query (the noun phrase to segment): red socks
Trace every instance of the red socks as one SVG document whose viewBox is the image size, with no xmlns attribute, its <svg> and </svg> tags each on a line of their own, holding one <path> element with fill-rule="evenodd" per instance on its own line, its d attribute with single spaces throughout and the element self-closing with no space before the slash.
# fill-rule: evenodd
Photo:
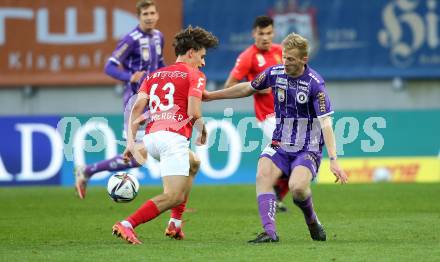
<svg viewBox="0 0 440 262">
<path fill-rule="evenodd" d="M 187 197 L 184 202 L 183 202 L 179 205 L 171 209 L 171 218 L 178 219 L 178 220 L 182 220 L 182 216 L 185 210 L 187 201 Z"/>
<path fill-rule="evenodd" d="M 145 223 L 157 217 L 157 216 L 161 214 L 156 205 L 152 200 L 149 200 L 143 204 L 140 208 L 126 219 L 133 227 L 134 228 L 143 223 Z M 179 205 L 171 209 L 171 218 L 182 220 L 182 216 L 185 210 L 186 206 L 187 199 L 184 199 L 186 200 Z"/>
<path fill-rule="evenodd" d="M 149 200 L 143 204 L 140 208 L 126 219 L 133 227 L 134 228 L 140 224 L 145 223 L 157 217 L 160 213 L 156 205 L 152 200 Z"/>
</svg>

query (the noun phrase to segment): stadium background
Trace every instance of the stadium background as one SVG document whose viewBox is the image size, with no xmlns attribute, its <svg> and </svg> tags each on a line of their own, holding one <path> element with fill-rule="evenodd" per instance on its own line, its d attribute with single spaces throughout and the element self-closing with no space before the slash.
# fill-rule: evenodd
<svg viewBox="0 0 440 262">
<path fill-rule="evenodd" d="M 440 176 L 440 84 L 440 35 L 439 28 L 440 8 L 434 0 L 408 1 L 331 1 L 319 0 L 305 1 L 259 0 L 257 5 L 252 1 L 157 0 L 161 18 L 157 27 L 165 33 L 167 64 L 175 59 L 171 47 L 172 36 L 182 27 L 190 24 L 203 26 L 219 36 L 221 44 L 217 50 L 210 51 L 204 71 L 209 79 L 208 90 L 221 88 L 239 52 L 253 42 L 250 32 L 254 16 L 267 13 L 275 18 L 278 42 L 287 32 L 296 31 L 306 36 L 312 43 L 312 57 L 309 64 L 324 76 L 335 110 L 335 128 L 342 164 L 349 174 L 351 183 L 367 183 L 377 181 L 408 182 L 440 182 Z M 0 149 L 0 185 L 73 185 L 73 164 L 96 161 L 115 154 L 123 148 L 114 140 L 121 140 L 122 126 L 121 86 L 103 73 L 104 63 L 120 37 L 136 24 L 134 9 L 135 1 L 98 0 L 90 1 L 24 1 L 0 0 L 0 7 Z M 252 184 L 255 179 L 256 160 L 263 145 L 262 134 L 253 119 L 252 98 L 232 101 L 211 102 L 203 107 L 211 130 L 209 149 L 196 149 L 203 159 L 201 171 L 197 178 L 197 184 Z M 141 184 L 161 184 L 156 172 L 143 168 L 134 172 L 141 176 Z M 328 162 L 323 160 L 318 183 L 333 182 L 328 170 Z M 92 183 L 105 184 L 108 174 L 100 174 Z"/>
</svg>

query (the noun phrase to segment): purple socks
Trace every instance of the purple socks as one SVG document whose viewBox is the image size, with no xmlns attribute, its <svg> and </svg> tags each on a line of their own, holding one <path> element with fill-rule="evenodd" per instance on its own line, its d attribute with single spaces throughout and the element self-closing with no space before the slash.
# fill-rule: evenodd
<svg viewBox="0 0 440 262">
<path fill-rule="evenodd" d="M 91 177 L 92 176 L 96 173 L 103 171 L 119 171 L 124 170 L 129 168 L 140 167 L 141 165 L 137 163 L 137 161 L 136 160 L 132 158 L 128 163 L 125 163 L 122 157 L 122 155 L 118 155 L 110 159 L 101 161 L 90 165 L 87 165 L 84 171 L 84 172 L 87 177 Z"/>
<path fill-rule="evenodd" d="M 275 194 L 271 193 L 263 193 L 257 196 L 259 213 L 262 224 L 265 231 L 272 239 L 276 239 L 275 213 L 276 215 L 276 198 Z"/>
<path fill-rule="evenodd" d="M 305 220 L 308 225 L 316 221 L 317 219 L 317 217 L 314 211 L 313 206 L 312 198 L 310 195 L 308 198 L 302 201 L 300 200 L 293 200 L 294 204 L 298 206 L 302 211 L 304 215 Z"/>
</svg>

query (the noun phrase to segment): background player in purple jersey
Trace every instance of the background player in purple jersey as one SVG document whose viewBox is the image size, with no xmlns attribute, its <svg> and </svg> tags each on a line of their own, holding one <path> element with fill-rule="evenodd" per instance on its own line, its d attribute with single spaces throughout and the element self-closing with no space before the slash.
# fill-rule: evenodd
<svg viewBox="0 0 440 262">
<path fill-rule="evenodd" d="M 137 92 L 139 86 L 138 83 L 143 76 L 165 66 L 163 57 L 164 39 L 163 35 L 159 30 L 155 29 L 159 16 L 154 1 L 150 0 L 142 0 L 137 3 L 136 7 L 139 20 L 139 25 L 132 30 L 120 40 L 116 48 L 109 59 L 105 67 L 106 74 L 118 80 L 123 81 L 125 86 L 123 100 L 124 98 L 124 109 L 127 104 L 129 99 Z"/>
<path fill-rule="evenodd" d="M 159 18 L 159 14 L 156 8 L 156 3 L 152 0 L 139 0 L 136 5 L 137 14 L 139 19 L 139 25 L 137 26 L 121 39 L 108 61 L 105 67 L 105 72 L 110 76 L 124 82 L 125 87 L 123 96 L 124 110 L 129 111 L 129 102 L 131 97 L 136 94 L 142 79 L 152 72 L 164 66 L 163 50 L 164 44 L 163 34 L 155 28 Z M 75 167 L 75 188 L 80 199 L 85 198 L 87 182 L 95 173 L 103 171 L 119 171 L 129 168 L 138 167 L 142 164 L 133 159 L 125 163 L 121 154 L 110 159 L 84 166 Z M 147 154 L 144 151 L 145 159 Z M 140 133 L 143 135 L 143 129 Z"/>
<path fill-rule="evenodd" d="M 270 67 L 258 75 L 252 82 L 240 83 L 230 88 L 213 92 L 205 92 L 204 97 L 205 101 L 249 96 L 258 91 L 271 87 L 274 97 L 277 124 L 272 139 L 272 144 L 265 148 L 261 154 L 258 164 L 256 182 L 256 189 L 259 212 L 264 231 L 248 243 L 279 242 L 275 224 L 275 208 L 276 198 L 272 187 L 280 176 L 289 176 L 289 188 L 293 195 L 293 201 L 302 211 L 312 239 L 320 241 L 326 241 L 326 234 L 314 210 L 310 185 L 318 171 L 322 155 L 322 147 L 325 142 L 330 161 L 330 169 L 336 178 L 335 182 L 346 183 L 348 178 L 337 162 L 336 146 L 331 117 L 333 113 L 323 79 L 319 74 L 307 65 L 308 57 L 308 40 L 297 34 L 291 33 L 282 41 L 283 55 L 283 64 Z"/>
</svg>

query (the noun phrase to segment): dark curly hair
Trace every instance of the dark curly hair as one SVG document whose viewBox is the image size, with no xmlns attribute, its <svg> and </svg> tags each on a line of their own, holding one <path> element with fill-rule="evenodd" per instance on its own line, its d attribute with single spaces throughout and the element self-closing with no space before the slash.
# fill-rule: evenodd
<svg viewBox="0 0 440 262">
<path fill-rule="evenodd" d="M 193 49 L 197 52 L 203 48 L 207 49 L 216 47 L 219 42 L 217 37 L 211 33 L 200 27 L 192 27 L 191 25 L 184 29 L 175 35 L 173 45 L 175 52 L 176 56 L 187 54 L 186 53 L 188 50 Z"/>
</svg>

